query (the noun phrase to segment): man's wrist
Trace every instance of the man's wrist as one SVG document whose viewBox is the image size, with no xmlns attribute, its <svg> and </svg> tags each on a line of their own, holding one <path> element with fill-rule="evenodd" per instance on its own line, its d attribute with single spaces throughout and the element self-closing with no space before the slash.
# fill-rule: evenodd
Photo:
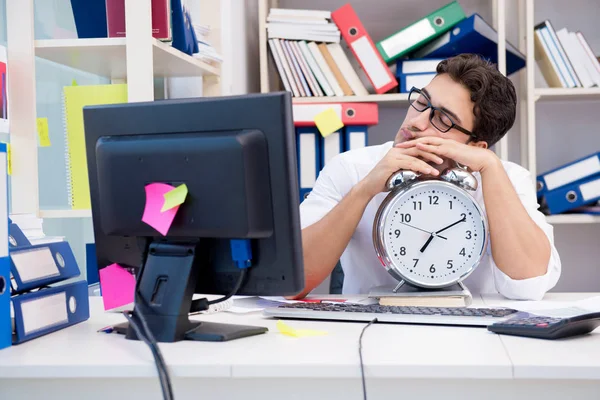
<svg viewBox="0 0 600 400">
<path fill-rule="evenodd" d="M 363 201 L 367 204 L 376 194 L 370 186 L 363 180 L 359 182 L 352 188 L 350 193 L 356 197 L 359 201 Z"/>
<path fill-rule="evenodd" d="M 503 169 L 502 162 L 500 158 L 492 151 L 488 149 L 489 155 L 480 172 L 483 175 L 487 173 L 492 172 L 499 169 Z"/>
</svg>

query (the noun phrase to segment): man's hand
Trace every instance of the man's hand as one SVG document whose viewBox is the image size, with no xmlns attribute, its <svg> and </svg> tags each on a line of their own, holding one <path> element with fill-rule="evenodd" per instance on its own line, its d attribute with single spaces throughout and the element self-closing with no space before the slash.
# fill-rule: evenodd
<svg viewBox="0 0 600 400">
<path fill-rule="evenodd" d="M 396 147 L 408 150 L 415 148 L 424 152 L 437 155 L 437 156 L 453 160 L 467 167 L 473 171 L 480 172 L 489 166 L 497 162 L 498 158 L 491 150 L 476 146 L 464 144 L 453 140 L 432 136 L 416 139 L 398 144 Z"/>
<path fill-rule="evenodd" d="M 373 169 L 359 184 L 361 189 L 371 197 L 385 190 L 385 186 L 388 179 L 396 172 L 400 170 L 411 170 L 417 173 L 428 175 L 439 175 L 438 171 L 425 161 L 428 161 L 439 164 L 443 164 L 443 159 L 432 152 L 420 149 L 414 146 L 407 148 L 400 148 L 397 144 L 394 148 L 390 149 L 384 157 Z"/>
</svg>

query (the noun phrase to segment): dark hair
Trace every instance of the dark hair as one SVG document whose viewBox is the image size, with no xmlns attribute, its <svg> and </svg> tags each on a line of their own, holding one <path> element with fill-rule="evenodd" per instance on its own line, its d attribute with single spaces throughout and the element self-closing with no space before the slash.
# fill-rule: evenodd
<svg viewBox="0 0 600 400">
<path fill-rule="evenodd" d="M 478 140 L 483 140 L 491 146 L 500 140 L 512 126 L 515 120 L 517 99 L 515 89 L 511 81 L 500 73 L 495 65 L 475 54 L 461 54 L 442 61 L 437 65 L 437 74 L 446 73 L 456 82 L 461 84 L 469 90 L 471 99 L 474 104 L 473 112 L 475 117 L 474 127 L 472 131 Z"/>
</svg>

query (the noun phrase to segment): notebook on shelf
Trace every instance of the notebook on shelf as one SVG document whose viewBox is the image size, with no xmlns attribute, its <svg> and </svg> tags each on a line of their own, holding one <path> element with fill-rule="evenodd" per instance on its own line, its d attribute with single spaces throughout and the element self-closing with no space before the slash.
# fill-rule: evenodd
<svg viewBox="0 0 600 400">
<path fill-rule="evenodd" d="M 127 84 L 108 84 L 106 85 L 84 85 L 64 86 L 63 91 L 63 117 L 65 140 L 65 158 L 67 170 L 67 191 L 69 198 L 69 203 L 72 209 L 85 210 L 91 209 L 84 131 L 83 116 L 83 106 L 122 103 L 127 103 Z"/>
</svg>

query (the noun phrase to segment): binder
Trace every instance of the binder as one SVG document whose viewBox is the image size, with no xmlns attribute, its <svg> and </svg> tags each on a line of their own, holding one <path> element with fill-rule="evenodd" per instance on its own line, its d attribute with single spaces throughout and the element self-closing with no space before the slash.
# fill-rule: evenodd
<svg viewBox="0 0 600 400">
<path fill-rule="evenodd" d="M 67 168 L 67 189 L 70 204 L 73 209 L 90 209 L 91 205 L 85 144 L 83 114 L 83 107 L 89 105 L 121 103 L 127 103 L 127 84 L 108 84 L 106 85 L 93 85 L 67 86 L 63 88 L 64 117 L 63 121 L 65 132 L 65 156 Z"/>
<path fill-rule="evenodd" d="M 322 169 L 331 159 L 340 154 L 344 151 L 344 133 L 342 129 L 332 133 L 325 137 L 319 134 L 319 143 L 321 150 L 320 169 Z"/>
<path fill-rule="evenodd" d="M 13 344 L 19 344 L 27 341 L 59 330 L 87 320 L 90 314 L 89 309 L 89 303 L 88 290 L 86 281 L 82 280 L 56 287 L 48 288 L 33 292 L 19 295 L 12 298 L 15 317 L 14 322 L 15 328 L 12 339 Z"/>
<path fill-rule="evenodd" d="M 558 214 L 579 207 L 597 202 L 600 198 L 600 176 L 595 175 L 579 181 L 565 185 L 557 189 L 549 191 L 545 194 L 543 201 L 543 207 L 547 209 L 548 213 L 553 214 Z"/>
<path fill-rule="evenodd" d="M 12 293 L 17 294 L 38 288 L 70 278 L 78 276 L 80 272 L 71 248 L 68 242 L 63 241 L 13 248 L 10 253 L 10 267 L 13 279 L 12 284 Z"/>
<path fill-rule="evenodd" d="M 106 6 L 105 0 L 71 0 L 71 6 L 76 27 L 78 38 L 107 38 Z"/>
<path fill-rule="evenodd" d="M 410 92 L 411 88 L 415 87 L 420 89 L 427 86 L 437 74 L 429 72 L 427 73 L 422 73 L 400 74 L 397 75 L 400 83 L 400 93 L 406 93 Z"/>
<path fill-rule="evenodd" d="M 341 34 L 343 38 L 361 66 L 374 89 L 376 93 L 380 94 L 384 93 L 397 86 L 398 82 L 394 77 L 386 63 L 377 49 L 371 37 L 364 27 L 357 15 L 352 6 L 348 3 L 331 13 L 331 17 L 340 30 Z"/>
<path fill-rule="evenodd" d="M 8 230 L 8 235 L 9 248 L 13 248 L 21 246 L 30 246 L 31 244 L 29 240 L 22 231 L 17 224 L 9 221 Z"/>
<path fill-rule="evenodd" d="M 11 317 L 10 265 L 9 261 L 8 232 L 8 226 L 9 222 L 8 213 L 8 200 L 7 171 L 7 148 L 5 143 L 0 143 L 0 349 L 5 348 L 11 345 L 11 336 L 12 332 Z"/>
<path fill-rule="evenodd" d="M 409 54 L 414 50 L 451 29 L 455 25 L 467 17 L 458 1 L 453 1 L 423 18 L 404 28 L 392 35 L 378 42 L 377 47 L 385 62 L 388 63 L 396 59 Z M 419 58 L 423 56 L 415 56 Z"/>
<path fill-rule="evenodd" d="M 365 125 L 358 125 L 354 126 L 344 126 L 344 151 L 348 151 L 366 147 L 368 143 L 368 127 Z"/>
<path fill-rule="evenodd" d="M 558 167 L 538 175 L 536 179 L 536 188 L 538 199 L 545 195 L 544 194 L 548 192 L 593 175 L 600 173 L 600 152 L 599 152 L 579 159 L 567 164 Z"/>
<path fill-rule="evenodd" d="M 303 103 L 301 104 L 293 104 L 293 118 L 295 126 L 315 126 L 314 118 L 318 114 L 328 109 L 332 108 L 336 112 L 338 116 L 345 125 L 376 125 L 378 122 L 378 103 L 313 103 L 307 104 Z"/>
<path fill-rule="evenodd" d="M 482 18 L 479 14 L 475 13 L 469 17 L 459 22 L 449 31 L 414 52 L 410 57 L 419 58 L 448 58 L 463 53 L 473 53 L 481 56 L 496 64 L 498 63 L 498 36 L 497 31 Z M 506 40 L 506 74 L 509 75 L 517 71 L 525 66 L 525 55 L 520 52 L 517 48 Z"/>
<path fill-rule="evenodd" d="M 426 73 L 436 73 L 438 64 L 446 58 L 446 57 L 442 58 L 427 58 L 405 59 L 400 59 L 396 61 L 396 76 L 403 74 Z"/>
<path fill-rule="evenodd" d="M 307 197 L 312 190 L 316 182 L 317 177 L 321 168 L 321 147 L 319 143 L 319 138 L 321 136 L 316 128 L 311 127 L 296 128 L 298 171 L 298 177 L 300 188 L 300 203 Z"/>
</svg>

